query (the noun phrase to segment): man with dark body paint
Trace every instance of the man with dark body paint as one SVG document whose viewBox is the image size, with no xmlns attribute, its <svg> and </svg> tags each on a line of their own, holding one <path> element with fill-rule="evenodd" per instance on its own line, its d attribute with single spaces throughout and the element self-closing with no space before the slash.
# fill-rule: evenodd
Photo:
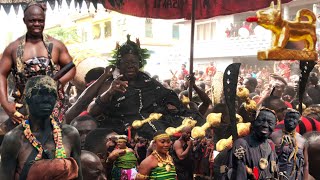
<svg viewBox="0 0 320 180">
<path fill-rule="evenodd" d="M 11 43 L 6 48 L 0 61 L 0 103 L 13 122 L 16 124 L 21 122 L 27 114 L 24 112 L 19 113 L 16 106 L 23 103 L 23 94 L 26 81 L 31 77 L 39 75 L 48 75 L 52 77 L 60 69 L 70 63 L 72 63 L 72 59 L 65 45 L 60 41 L 43 33 L 45 25 L 45 14 L 46 8 L 44 4 L 38 3 L 33 1 L 27 5 L 24 11 L 24 16 L 23 20 L 27 29 L 27 33 Z M 15 102 L 8 102 L 7 81 L 9 73 L 12 73 L 15 81 L 15 90 L 13 95 L 15 99 Z M 73 68 L 58 80 L 61 85 L 63 85 L 69 81 L 74 77 L 76 70 Z M 55 115 L 60 122 L 62 121 L 65 108 L 62 102 L 58 101 L 56 106 L 60 108 L 55 108 Z M 63 100 L 64 96 L 62 89 L 60 85 L 59 92 L 59 100 Z"/>
<path fill-rule="evenodd" d="M 284 127 L 282 130 L 276 131 L 272 133 L 271 138 L 275 144 L 276 148 L 276 152 L 278 156 L 279 175 L 284 176 L 290 180 L 302 180 L 304 176 L 307 176 L 307 174 L 304 174 L 306 168 L 308 164 L 304 160 L 304 148 L 305 140 L 300 134 L 296 132 L 296 128 L 299 123 L 301 116 L 299 112 L 293 109 L 288 109 L 285 115 L 284 122 Z"/>
<path fill-rule="evenodd" d="M 56 103 L 57 97 L 57 84 L 50 76 L 37 76 L 29 79 L 26 85 L 25 92 L 25 99 L 29 113 L 29 119 L 24 121 L 19 125 L 5 135 L 2 145 L 1 154 L 1 158 L 0 179 L 23 179 L 60 179 L 82 179 L 80 160 L 80 137 L 78 131 L 73 127 L 69 125 L 59 125 L 53 117 L 52 112 Z"/>
<path fill-rule="evenodd" d="M 277 173 L 276 156 L 273 142 L 270 140 L 268 138 L 274 130 L 276 123 L 276 116 L 274 111 L 265 108 L 261 108 L 255 120 L 251 123 L 251 131 L 249 135 L 245 137 L 237 139 L 234 143 L 230 156 L 229 167 L 230 168 L 228 174 L 230 176 L 229 179 L 235 180 L 260 179 L 258 180 L 272 179 L 277 178 Z"/>
</svg>

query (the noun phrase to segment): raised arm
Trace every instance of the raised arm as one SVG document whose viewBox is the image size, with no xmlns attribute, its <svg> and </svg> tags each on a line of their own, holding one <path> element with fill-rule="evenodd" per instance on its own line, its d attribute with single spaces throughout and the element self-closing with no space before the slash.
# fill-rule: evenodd
<svg viewBox="0 0 320 180">
<path fill-rule="evenodd" d="M 126 88 L 128 87 L 128 83 L 129 82 L 120 80 L 122 76 L 119 76 L 119 77 L 113 80 L 108 90 L 106 91 L 96 98 L 96 100 L 91 103 L 88 108 L 89 114 L 93 116 L 97 116 L 101 114 L 101 113 L 104 109 L 103 108 L 107 106 L 111 101 L 112 98 L 115 93 L 122 93 L 126 92 Z"/>
<path fill-rule="evenodd" d="M 205 114 L 207 111 L 209 107 L 212 103 L 212 102 L 207 94 L 203 91 L 194 83 L 193 87 L 196 92 L 198 95 L 202 102 L 199 107 L 199 111 L 202 115 L 206 115 Z"/>
<path fill-rule="evenodd" d="M 92 103 L 93 98 L 97 96 L 100 88 L 106 80 L 112 76 L 112 71 L 113 73 L 114 68 L 113 66 L 109 66 L 107 67 L 106 67 L 105 71 L 96 81 L 83 91 L 79 98 L 77 100 L 68 110 L 65 115 L 65 118 L 68 125 L 76 116 L 77 116 L 88 107 L 91 101 Z"/>
<path fill-rule="evenodd" d="M 178 139 L 176 142 L 175 140 L 174 146 L 174 148 L 173 146 L 175 153 L 176 151 L 177 157 L 180 159 L 178 160 L 182 160 L 186 158 L 188 154 L 192 149 L 191 150 L 192 146 L 192 140 L 189 140 L 187 143 L 188 145 L 186 149 L 184 151 L 183 148 L 182 144 Z"/>
<path fill-rule="evenodd" d="M 21 137 L 18 134 L 16 130 L 12 130 L 14 131 L 11 131 L 6 134 L 2 143 L 1 156 L 0 175 L 0 179 L 14 179 L 18 160 L 18 156 L 21 146 L 20 141 L 19 143 Z"/>
</svg>

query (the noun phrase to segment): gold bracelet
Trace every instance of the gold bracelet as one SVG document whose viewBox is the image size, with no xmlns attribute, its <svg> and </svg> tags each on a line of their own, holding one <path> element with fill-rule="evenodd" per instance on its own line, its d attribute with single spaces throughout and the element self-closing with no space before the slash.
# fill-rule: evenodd
<svg viewBox="0 0 320 180">
<path fill-rule="evenodd" d="M 149 179 L 149 176 L 138 173 L 137 172 L 136 178 L 138 178 L 145 179 L 145 180 Z"/>
</svg>

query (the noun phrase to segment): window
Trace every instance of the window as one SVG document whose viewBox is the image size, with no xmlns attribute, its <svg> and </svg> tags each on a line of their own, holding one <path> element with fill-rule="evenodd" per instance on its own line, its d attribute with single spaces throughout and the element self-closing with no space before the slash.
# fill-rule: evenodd
<svg viewBox="0 0 320 180">
<path fill-rule="evenodd" d="M 104 22 L 104 27 L 105 37 L 111 37 L 112 33 L 111 25 L 111 21 L 106 21 L 108 22 Z"/>
<path fill-rule="evenodd" d="M 214 36 L 216 25 L 216 23 L 214 22 L 208 22 L 210 23 L 205 23 L 199 24 L 196 26 L 197 30 L 196 29 L 197 36 L 197 40 L 212 40 Z"/>
<path fill-rule="evenodd" d="M 147 18 L 145 22 L 145 37 L 153 38 L 151 37 L 153 37 L 152 26 L 152 19 L 148 18 Z"/>
<path fill-rule="evenodd" d="M 93 38 L 95 39 L 99 39 L 101 35 L 101 33 L 100 24 L 95 24 L 93 27 L 92 31 L 93 33 Z"/>
<path fill-rule="evenodd" d="M 88 41 L 88 33 L 85 28 L 82 28 L 81 36 L 82 38 L 82 42 L 84 42 Z"/>
<path fill-rule="evenodd" d="M 173 25 L 172 34 L 172 38 L 175 39 L 179 40 L 179 25 Z"/>
</svg>

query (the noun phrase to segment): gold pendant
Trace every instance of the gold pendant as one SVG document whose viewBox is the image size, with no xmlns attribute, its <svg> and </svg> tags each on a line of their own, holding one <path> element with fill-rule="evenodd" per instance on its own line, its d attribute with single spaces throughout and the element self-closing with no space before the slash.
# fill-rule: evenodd
<svg viewBox="0 0 320 180">
<path fill-rule="evenodd" d="M 165 168 L 168 173 L 171 169 L 171 167 L 168 163 L 165 167 Z"/>
<path fill-rule="evenodd" d="M 267 168 L 268 167 L 268 163 L 267 159 L 263 158 L 262 157 L 259 161 L 259 167 L 263 170 Z"/>
<path fill-rule="evenodd" d="M 158 167 L 163 167 L 163 163 L 158 163 Z"/>
</svg>

